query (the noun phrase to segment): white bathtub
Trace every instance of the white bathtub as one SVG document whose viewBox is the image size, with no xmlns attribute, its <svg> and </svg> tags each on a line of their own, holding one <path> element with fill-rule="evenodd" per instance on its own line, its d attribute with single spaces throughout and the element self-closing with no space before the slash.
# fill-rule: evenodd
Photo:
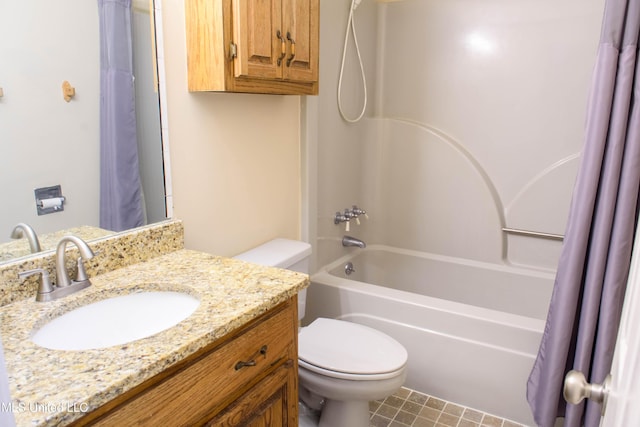
<svg viewBox="0 0 640 427">
<path fill-rule="evenodd" d="M 358 249 L 328 265 L 312 276 L 307 301 L 306 322 L 321 316 L 347 320 L 371 326 L 392 336 L 404 345 L 409 353 L 407 387 L 454 402 L 528 425 L 534 425 L 525 396 L 526 382 L 538 349 L 554 281 L 554 274 L 507 266 L 472 261 L 376 245 L 372 245 L 363 250 Z M 347 276 L 343 270 L 346 262 L 352 262 L 355 272 Z"/>
</svg>

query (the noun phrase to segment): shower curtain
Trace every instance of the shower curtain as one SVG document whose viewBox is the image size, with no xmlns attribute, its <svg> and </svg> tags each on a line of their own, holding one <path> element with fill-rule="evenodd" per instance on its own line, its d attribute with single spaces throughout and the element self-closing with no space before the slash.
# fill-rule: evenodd
<svg viewBox="0 0 640 427">
<path fill-rule="evenodd" d="M 100 227 L 110 230 L 120 231 L 143 225 L 143 208 L 137 144 L 131 27 L 131 0 L 98 0 L 100 27 L 101 70 L 100 115 Z"/>
<path fill-rule="evenodd" d="M 637 215 L 637 206 L 640 178 L 640 79 L 637 63 L 637 54 L 640 23 L 640 0 L 607 0 L 587 111 L 586 136 L 580 168 L 574 189 L 570 213 L 546 325 L 539 351 L 527 385 L 527 397 L 537 424 L 544 427 L 553 426 L 556 416 L 565 416 L 565 427 L 599 426 L 601 406 L 590 401 L 575 405 L 567 404 L 562 397 L 564 375 L 571 369 L 582 371 L 590 383 L 601 384 L 610 370 L 627 280 Z"/>
</svg>

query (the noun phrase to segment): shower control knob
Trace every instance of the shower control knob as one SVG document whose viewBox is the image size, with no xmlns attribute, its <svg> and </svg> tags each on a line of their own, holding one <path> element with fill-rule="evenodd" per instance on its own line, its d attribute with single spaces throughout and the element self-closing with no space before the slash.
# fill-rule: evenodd
<svg viewBox="0 0 640 427">
<path fill-rule="evenodd" d="M 364 215 L 365 218 L 368 219 L 368 216 L 365 210 L 358 208 L 357 205 L 353 205 L 351 211 L 357 216 L 355 217 L 359 216 Z"/>
<path fill-rule="evenodd" d="M 344 222 L 345 224 L 345 231 L 349 232 L 350 228 L 350 219 L 353 217 L 349 214 L 348 210 L 345 209 L 345 210 L 344 214 L 338 211 L 335 215 L 334 218 L 334 224 L 338 225 L 339 223 Z"/>
<path fill-rule="evenodd" d="M 336 212 L 335 216 L 334 217 L 334 224 L 336 224 L 336 225 L 342 222 L 346 222 L 349 221 L 350 218 L 340 212 Z"/>
<path fill-rule="evenodd" d="M 356 214 L 352 211 L 347 208 L 345 208 L 344 211 L 344 216 L 349 219 L 354 218 L 358 215 Z"/>
</svg>

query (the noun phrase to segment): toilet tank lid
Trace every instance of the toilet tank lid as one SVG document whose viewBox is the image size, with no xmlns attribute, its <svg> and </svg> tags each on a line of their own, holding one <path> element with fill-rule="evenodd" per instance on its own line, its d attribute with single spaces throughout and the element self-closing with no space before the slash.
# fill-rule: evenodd
<svg viewBox="0 0 640 427">
<path fill-rule="evenodd" d="M 283 268 L 287 268 L 307 257 L 311 255 L 311 245 L 305 242 L 281 238 L 277 238 L 252 249 L 235 256 L 234 258 L 262 265 Z"/>
</svg>

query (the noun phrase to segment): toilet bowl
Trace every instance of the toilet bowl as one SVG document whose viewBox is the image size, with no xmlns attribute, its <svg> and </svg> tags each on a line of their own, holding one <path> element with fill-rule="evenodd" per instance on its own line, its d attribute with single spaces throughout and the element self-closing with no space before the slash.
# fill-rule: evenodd
<svg viewBox="0 0 640 427">
<path fill-rule="evenodd" d="M 406 379 L 407 352 L 403 346 L 389 336 L 367 326 L 335 319 L 318 318 L 308 326 L 301 329 L 298 336 L 300 388 L 307 390 L 312 394 L 301 393 L 301 398 L 312 406 L 315 399 L 309 401 L 309 397 L 321 396 L 324 400 L 321 410 L 319 426 L 324 427 L 356 427 L 369 425 L 369 401 L 385 398 L 400 388 Z"/>
<path fill-rule="evenodd" d="M 305 327 L 300 328 L 298 338 L 300 399 L 308 406 L 320 411 L 318 427 L 369 427 L 369 401 L 385 398 L 400 388 L 406 379 L 407 351 L 401 344 L 384 333 L 363 325 L 335 319 L 318 318 Z M 311 251 L 310 244 L 284 239 L 276 239 L 239 255 L 235 258 L 263 265 L 272 266 L 308 273 L 308 261 Z M 298 297 L 300 319 L 304 318 L 306 303 L 306 289 Z"/>
</svg>

